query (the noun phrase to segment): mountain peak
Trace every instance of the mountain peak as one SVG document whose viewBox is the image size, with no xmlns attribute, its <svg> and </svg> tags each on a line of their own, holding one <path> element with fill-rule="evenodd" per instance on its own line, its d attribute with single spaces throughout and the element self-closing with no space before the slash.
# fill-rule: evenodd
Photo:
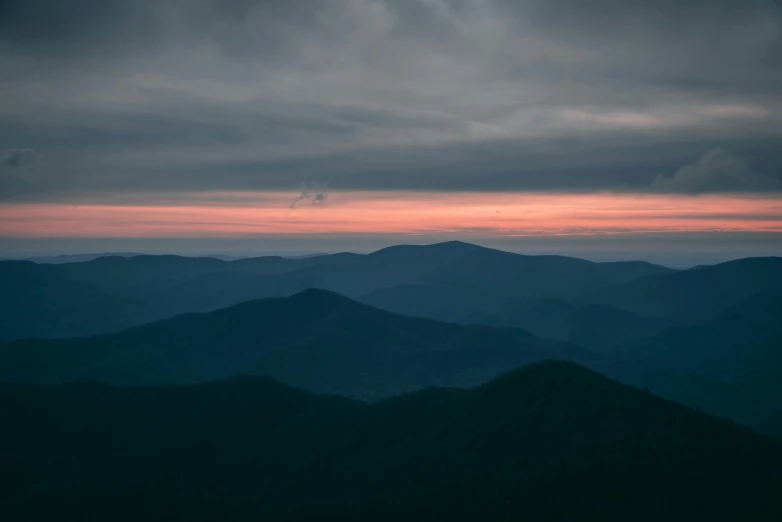
<svg viewBox="0 0 782 522">
<path fill-rule="evenodd" d="M 290 296 L 288 299 L 293 300 L 315 300 L 341 302 L 354 302 L 354 301 L 336 292 L 329 290 L 315 287 L 311 287 L 305 289 Z"/>
<path fill-rule="evenodd" d="M 253 313 L 267 313 L 270 308 L 283 309 L 299 314 L 318 314 L 337 309 L 347 309 L 372 308 L 333 291 L 319 288 L 311 287 L 286 297 L 276 297 L 251 300 L 205 314 L 207 317 L 211 315 L 231 315 L 240 310 Z M 177 320 L 176 316 L 166 321 Z"/>
<path fill-rule="evenodd" d="M 501 388 L 514 388 L 520 385 L 526 385 L 533 381 L 560 384 L 579 382 L 592 382 L 599 380 L 610 382 L 610 380 L 596 372 L 576 363 L 562 360 L 544 360 L 511 370 L 498 376 L 480 387 L 484 389 Z"/>
<path fill-rule="evenodd" d="M 425 245 L 397 245 L 384 248 L 371 253 L 370 256 L 384 255 L 415 252 L 418 253 L 431 253 L 435 252 L 448 253 L 454 253 L 467 252 L 484 249 L 484 247 L 456 240 Z"/>
</svg>

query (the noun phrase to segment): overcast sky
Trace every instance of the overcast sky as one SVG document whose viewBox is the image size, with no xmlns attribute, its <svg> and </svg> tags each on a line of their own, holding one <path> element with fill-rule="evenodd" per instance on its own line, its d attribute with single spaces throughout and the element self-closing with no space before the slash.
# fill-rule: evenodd
<svg viewBox="0 0 782 522">
<path fill-rule="evenodd" d="M 309 204 L 321 194 L 338 191 L 510 192 L 698 194 L 742 194 L 778 199 L 782 188 L 782 6 L 771 0 L 0 0 L 0 204 L 112 202 L 120 196 L 151 203 L 170 199 L 172 194 L 223 191 L 302 191 Z"/>
</svg>

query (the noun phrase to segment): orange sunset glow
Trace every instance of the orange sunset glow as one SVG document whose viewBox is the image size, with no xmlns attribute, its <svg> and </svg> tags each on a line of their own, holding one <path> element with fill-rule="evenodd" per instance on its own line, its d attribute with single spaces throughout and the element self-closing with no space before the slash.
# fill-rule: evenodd
<svg viewBox="0 0 782 522">
<path fill-rule="evenodd" d="M 426 234 L 442 232 L 491 236 L 595 235 L 658 232 L 782 232 L 782 202 L 773 198 L 717 195 L 695 197 L 666 195 L 588 194 L 429 193 L 423 192 L 354 192 L 332 193 L 321 203 L 313 204 L 309 199 L 292 206 L 297 195 L 289 192 L 182 194 L 151 203 L 103 204 L 0 204 L 0 235 L 9 237 L 206 237 L 261 234 L 376 233 Z"/>
</svg>

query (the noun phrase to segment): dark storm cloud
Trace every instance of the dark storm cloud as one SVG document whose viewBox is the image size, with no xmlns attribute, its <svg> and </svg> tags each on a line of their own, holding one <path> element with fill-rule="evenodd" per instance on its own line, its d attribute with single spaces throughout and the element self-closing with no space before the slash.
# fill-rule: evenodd
<svg viewBox="0 0 782 522">
<path fill-rule="evenodd" d="M 4 184 L 0 199 L 67 199 L 83 193 L 118 190 L 131 191 L 294 188 L 316 178 L 336 189 L 527 190 L 626 190 L 686 192 L 779 190 L 782 156 L 777 150 L 782 134 L 782 11 L 776 2 L 760 0 L 691 1 L 461 0 L 0 0 L 0 148 L 30 148 L 48 157 L 33 184 Z M 724 158 L 697 158 L 717 148 L 747 164 L 743 171 Z"/>
</svg>

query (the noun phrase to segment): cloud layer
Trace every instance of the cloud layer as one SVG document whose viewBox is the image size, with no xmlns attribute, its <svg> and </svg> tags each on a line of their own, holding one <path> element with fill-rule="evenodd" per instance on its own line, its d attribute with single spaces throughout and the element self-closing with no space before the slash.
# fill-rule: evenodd
<svg viewBox="0 0 782 522">
<path fill-rule="evenodd" d="M 652 185 L 653 189 L 663 192 L 675 192 L 695 194 L 704 193 L 731 192 L 736 193 L 745 192 L 782 191 L 782 179 L 772 176 L 759 174 L 751 169 L 745 161 L 720 149 L 713 149 L 705 154 L 694 163 L 686 165 L 677 170 L 672 176 L 658 175 Z"/>
<path fill-rule="evenodd" d="M 637 0 L 233 0 L 0 0 L 0 147 L 6 150 L 33 150 L 47 158 L 45 170 L 25 184 L 0 182 L 0 199 L 70 201 L 95 193 L 294 189 L 308 180 L 317 179 L 335 189 L 521 191 L 668 190 L 674 192 L 778 190 L 782 169 L 782 43 L 782 8 L 772 0 L 679 1 Z M 714 174 L 715 164 L 677 171 L 707 150 L 722 149 L 751 163 L 745 173 Z M 656 178 L 660 172 L 677 173 L 671 178 Z"/>
</svg>

